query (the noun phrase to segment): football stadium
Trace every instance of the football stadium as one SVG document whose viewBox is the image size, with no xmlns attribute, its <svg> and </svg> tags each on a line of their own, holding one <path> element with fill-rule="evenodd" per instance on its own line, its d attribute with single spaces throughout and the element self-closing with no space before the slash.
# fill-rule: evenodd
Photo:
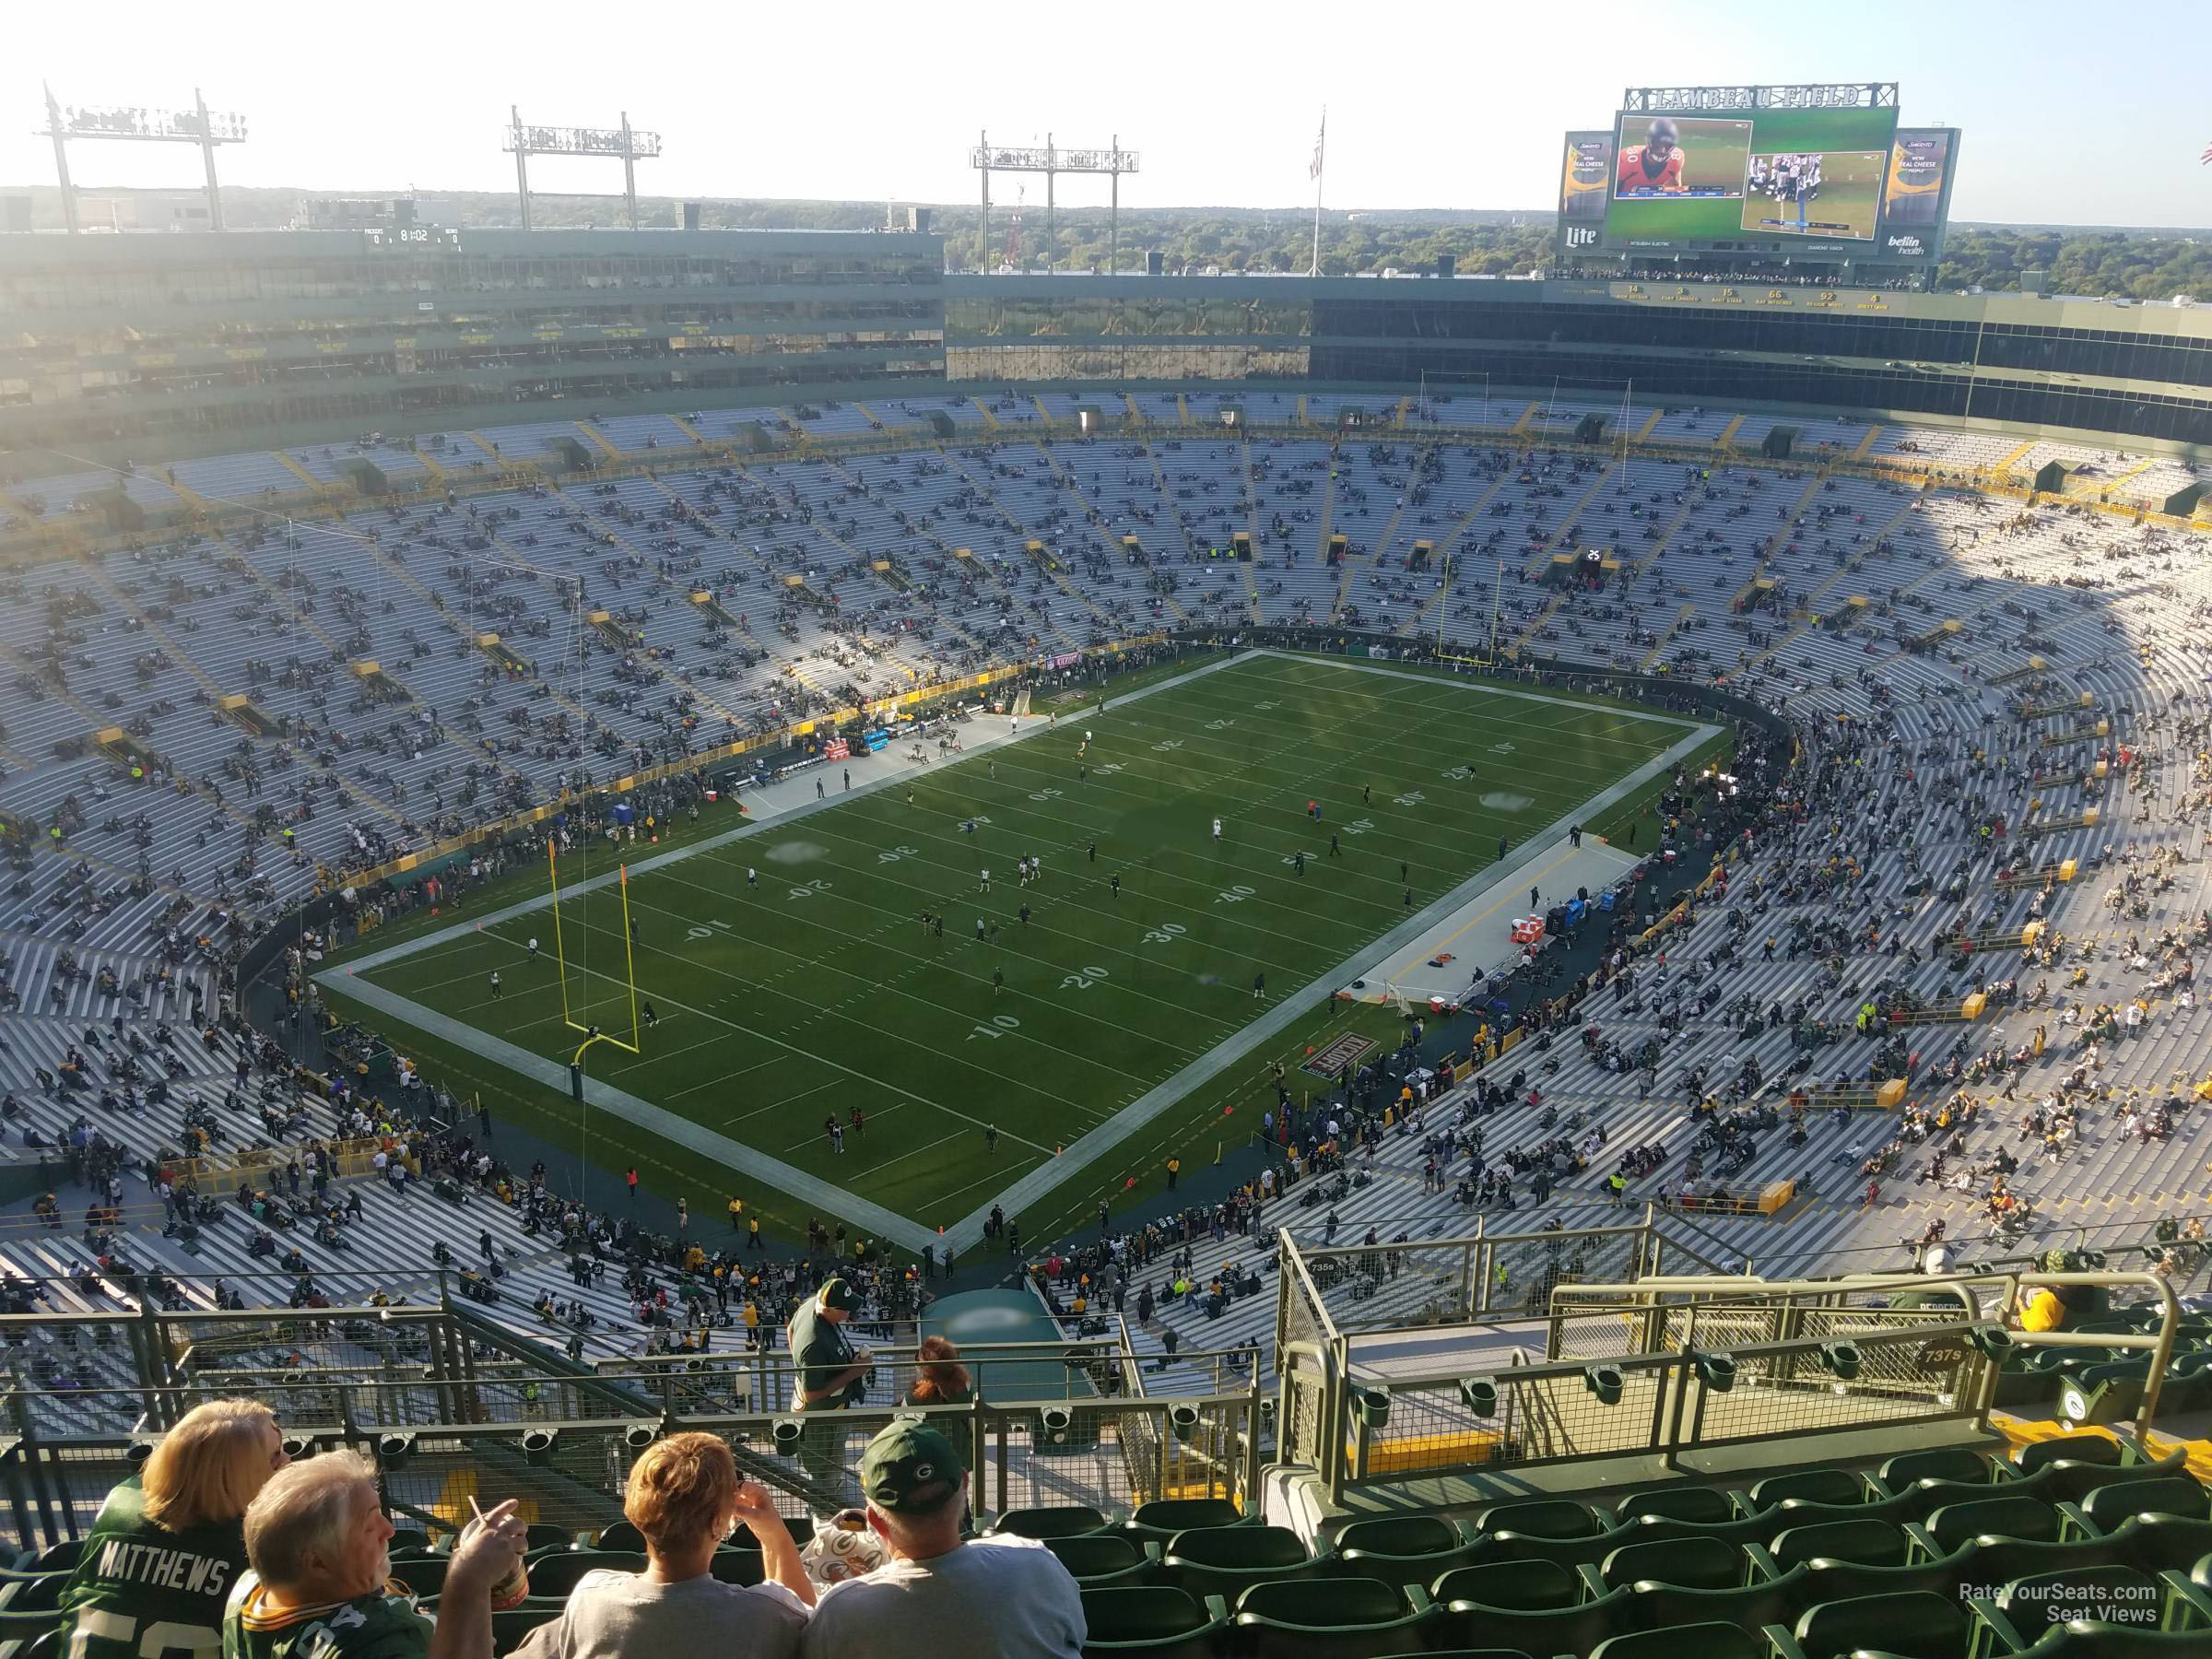
<svg viewBox="0 0 2212 1659">
<path fill-rule="evenodd" d="M 2078 1659 L 2212 1652 L 2212 1024 L 2198 1015 L 2212 752 L 2212 312 L 1935 287 L 1962 135 L 1905 124 L 1897 85 L 1626 88 L 1611 123 L 1567 134 L 1555 261 L 1540 279 L 1172 273 L 1139 253 L 1088 271 L 996 269 L 990 224 L 954 237 L 917 208 L 874 232 L 640 225 L 533 229 L 526 155 L 650 159 L 656 134 L 512 125 L 521 229 L 429 224 L 402 198 L 270 230 L 223 228 L 215 159 L 238 117 L 50 108 L 59 220 L 0 219 L 0 1646 L 6 1659 L 452 1659 L 701 1651 L 1159 1656 Z M 197 234 L 99 227 L 65 157 L 85 136 L 185 143 L 207 158 Z M 977 149 L 977 169 L 1135 173 L 1120 142 L 1096 152 Z"/>
</svg>

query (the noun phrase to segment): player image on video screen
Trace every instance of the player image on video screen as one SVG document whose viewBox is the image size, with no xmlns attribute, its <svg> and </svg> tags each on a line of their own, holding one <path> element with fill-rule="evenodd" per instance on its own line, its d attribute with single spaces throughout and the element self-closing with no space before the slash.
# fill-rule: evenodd
<svg viewBox="0 0 2212 1659">
<path fill-rule="evenodd" d="M 1697 199 L 1730 199 L 1742 196 L 1751 122 L 1659 114 L 1648 119 L 1624 115 L 1619 124 L 1618 158 L 1614 173 L 1614 200 L 1677 203 Z"/>
</svg>

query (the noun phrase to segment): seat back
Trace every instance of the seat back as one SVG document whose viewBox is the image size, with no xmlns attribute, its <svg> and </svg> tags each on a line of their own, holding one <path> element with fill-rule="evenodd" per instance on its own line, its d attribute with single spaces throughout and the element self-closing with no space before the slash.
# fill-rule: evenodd
<svg viewBox="0 0 2212 1659">
<path fill-rule="evenodd" d="M 2019 1473 L 2029 1474 L 2048 1464 L 2061 1460 L 2105 1465 L 2118 1465 L 2124 1461 L 2124 1450 L 2117 1439 L 2106 1433 L 2088 1431 L 2061 1435 L 2021 1445 L 2013 1457 Z M 2059 1354 L 2065 1350 L 2048 1350 Z"/>
<path fill-rule="evenodd" d="M 1641 1630 L 1609 1638 L 1592 1650 L 1591 1659 L 1767 1659 L 1770 1645 L 1759 1634 L 1734 1624 L 1707 1622 Z"/>
<path fill-rule="evenodd" d="M 2185 1571 L 2212 1551 L 2212 1521 L 2154 1513 L 2129 1517 L 2100 1541 L 2112 1550 L 2112 1559 L 2147 1571 Z"/>
<path fill-rule="evenodd" d="M 1816 1599 L 1810 1589 L 1808 1570 L 1801 1565 L 1775 1579 L 1761 1579 L 1726 1588 L 1694 1588 L 1645 1581 L 1631 1585 L 1632 1625 L 1648 1629 L 1720 1623 L 1757 1635 L 1773 1624 L 1786 1627 Z"/>
<path fill-rule="evenodd" d="M 1747 1492 L 1754 1512 L 1772 1509 L 1786 1500 L 1798 1499 L 1824 1504 L 1857 1504 L 1865 1501 L 1868 1494 L 1863 1478 L 1852 1471 L 1820 1466 L 1766 1477 L 1754 1484 Z"/>
<path fill-rule="evenodd" d="M 512 1653 L 536 1627 L 559 1617 L 562 1610 L 561 1605 L 556 1602 L 544 1606 L 528 1606 L 492 1613 L 492 1620 L 495 1655 L 503 1655 Z"/>
<path fill-rule="evenodd" d="M 1274 1569 L 1305 1564 L 1311 1558 L 1302 1538 L 1291 1529 L 1272 1525 L 1235 1525 L 1192 1528 L 1177 1533 L 1168 1542 L 1165 1552 L 1169 1559 L 1200 1566 L 1227 1569 L 1260 1568 Z"/>
<path fill-rule="evenodd" d="M 1994 1477 L 1990 1460 L 1971 1448 L 1959 1446 L 1934 1448 L 1897 1455 L 1884 1462 L 1877 1471 L 1878 1481 L 1894 1494 L 1925 1478 L 1987 1485 Z"/>
<path fill-rule="evenodd" d="M 1475 1532 L 1487 1534 L 1508 1531 L 1530 1536 L 1562 1539 L 1594 1536 L 1606 1530 L 1604 1524 L 1586 1505 L 1566 1500 L 1531 1500 L 1492 1504 L 1476 1512 L 1470 1520 Z"/>
<path fill-rule="evenodd" d="M 1123 1574 L 1147 1563 L 1147 1554 L 1136 1541 L 1116 1534 L 1100 1533 L 1047 1538 L 1041 1541 L 1078 1582 Z"/>
<path fill-rule="evenodd" d="M 2079 1503 L 2088 1493 L 2102 1487 L 2136 1480 L 2156 1479 L 2186 1472 L 2186 1452 L 2177 1451 L 2159 1460 L 2116 1465 L 2062 1460 L 2047 1464 L 2036 1477 L 2047 1483 L 2043 1489 L 2052 1500 Z"/>
<path fill-rule="evenodd" d="M 2164 1588 L 2156 1579 L 2121 1564 L 2073 1568 L 2026 1576 L 2006 1584 L 1994 1599 L 1995 1606 L 2031 1641 L 2049 1625 L 2063 1624 L 2094 1607 L 2119 1613 L 2132 1621 L 2154 1619 L 2165 1597 Z"/>
<path fill-rule="evenodd" d="M 2054 1508 L 2032 1496 L 2002 1496 L 1948 1504 L 1929 1513 L 1924 1526 L 1942 1553 L 1949 1554 L 1979 1535 L 2048 1541 L 2058 1537 L 2060 1516 Z"/>
<path fill-rule="evenodd" d="M 1218 1498 L 1160 1499 L 1139 1505 L 1126 1524 L 1129 1530 L 1169 1536 L 1186 1530 L 1235 1525 L 1248 1519 L 1231 1500 Z"/>
<path fill-rule="evenodd" d="M 1624 1545 L 1608 1553 L 1600 1567 L 1600 1580 L 1607 1589 L 1646 1581 L 1687 1588 L 1726 1589 L 1744 1583 L 1747 1576 L 1747 1561 L 1743 1551 L 1713 1539 L 1666 1539 Z"/>
<path fill-rule="evenodd" d="M 1544 1560 L 1480 1563 L 1446 1571 L 1434 1582 L 1430 1594 L 1436 1603 L 1465 1602 L 1487 1607 L 1517 1610 L 1548 1609 L 1572 1606 L 1581 1598 L 1578 1577 L 1566 1567 Z"/>
<path fill-rule="evenodd" d="M 1879 1520 L 1823 1522 L 1813 1525 L 1791 1527 L 1774 1535 L 1768 1547 L 1775 1562 L 1783 1571 L 1820 1557 L 1877 1566 L 1903 1564 L 1907 1552 L 1907 1538 L 1900 1526 Z"/>
<path fill-rule="evenodd" d="M 1241 1594 L 1234 1608 L 1238 1616 L 1253 1615 L 1279 1624 L 1320 1628 L 1386 1625 L 1406 1615 L 1409 1605 L 1405 1594 L 1365 1578 L 1318 1580 L 1281 1580 L 1252 1585 Z"/>
<path fill-rule="evenodd" d="M 1617 1521 L 1623 1523 L 1647 1516 L 1662 1516 L 1700 1523 L 1723 1523 L 1735 1517 L 1735 1506 L 1728 1493 L 1721 1488 L 1683 1483 L 1629 1494 L 1618 1502 L 1614 1512 Z"/>
<path fill-rule="evenodd" d="M 2080 1507 L 2085 1517 L 2100 1532 L 2108 1532 L 2128 1518 L 2139 1514 L 2163 1514 L 2190 1519 L 2206 1519 L 2212 1504 L 2206 1488 L 2186 1474 L 2150 1479 L 2120 1482 L 2098 1487 L 2083 1498 Z"/>
<path fill-rule="evenodd" d="M 1352 1522 L 1340 1528 L 1333 1542 L 1337 1553 L 1357 1549 L 1378 1555 L 1407 1557 L 1435 1554 L 1459 1547 L 1464 1542 L 1458 1528 L 1444 1517 L 1430 1515 L 1388 1516 Z"/>
<path fill-rule="evenodd" d="M 594 1547 L 604 1551 L 643 1551 L 646 1547 L 643 1534 L 633 1523 L 624 1518 L 599 1530 L 594 1540 Z"/>
<path fill-rule="evenodd" d="M 1055 1505 L 1007 1510 L 992 1525 L 990 1531 L 1042 1540 L 1097 1532 L 1107 1524 L 1100 1510 L 1087 1505 Z"/>
<path fill-rule="evenodd" d="M 1177 1587 L 1152 1585 L 1081 1589 L 1080 1594 L 1088 1628 L 1086 1653 L 1141 1652 L 1150 1659 L 1198 1659 L 1212 1653 L 1217 1636 L 1227 1622 L 1226 1609 L 1217 1597 L 1203 1604 Z"/>
<path fill-rule="evenodd" d="M 1963 1659 L 1971 1628 L 1964 1605 L 1931 1593 L 1909 1592 L 1857 1597 L 1815 1605 L 1800 1617 L 1794 1633 L 1801 1650 L 1807 1655 L 1830 1655 L 1868 1649 L 1910 1659 Z"/>
<path fill-rule="evenodd" d="M 389 1574 L 418 1596 L 436 1596 L 441 1594 L 443 1582 L 450 1558 L 438 1556 L 394 1560 L 389 1563 Z"/>
<path fill-rule="evenodd" d="M 761 1583 L 765 1578 L 764 1552 L 722 1547 L 713 1552 L 710 1559 L 710 1575 L 719 1582 L 747 1587 Z"/>
<path fill-rule="evenodd" d="M 58 1609 L 60 1598 L 74 1574 L 65 1571 L 15 1577 L 0 1587 L 0 1607 L 21 1611 L 42 1611 Z"/>
</svg>

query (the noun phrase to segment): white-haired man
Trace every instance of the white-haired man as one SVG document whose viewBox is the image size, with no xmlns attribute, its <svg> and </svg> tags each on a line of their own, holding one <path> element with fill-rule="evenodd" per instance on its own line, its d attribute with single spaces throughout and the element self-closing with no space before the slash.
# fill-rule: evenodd
<svg viewBox="0 0 2212 1659">
<path fill-rule="evenodd" d="M 265 1485 L 245 1515 L 245 1545 L 251 1571 L 239 1581 L 227 1606 L 223 1634 L 224 1659 L 492 1659 L 492 1590 L 513 1572 L 523 1559 L 527 1531 L 510 1500 L 465 1527 L 450 1558 L 435 1618 L 417 1609 L 412 1595 L 391 1580 L 388 1546 L 394 1530 L 383 1512 L 373 1464 L 357 1453 L 338 1450 L 289 1465 Z"/>
</svg>

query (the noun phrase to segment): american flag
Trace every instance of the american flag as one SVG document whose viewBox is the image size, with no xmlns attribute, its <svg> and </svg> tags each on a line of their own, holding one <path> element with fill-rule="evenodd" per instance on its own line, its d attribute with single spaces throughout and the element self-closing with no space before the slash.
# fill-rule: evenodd
<svg viewBox="0 0 2212 1659">
<path fill-rule="evenodd" d="M 1318 181 L 1323 174 L 1324 156 L 1325 141 L 1325 112 L 1324 109 L 1311 164 L 1309 177 Z M 2207 148 L 2206 159 L 2212 161 L 2212 148 Z"/>
<path fill-rule="evenodd" d="M 2200 155 L 2200 164 L 2212 165 L 2212 145 L 2208 145 Z"/>
</svg>

